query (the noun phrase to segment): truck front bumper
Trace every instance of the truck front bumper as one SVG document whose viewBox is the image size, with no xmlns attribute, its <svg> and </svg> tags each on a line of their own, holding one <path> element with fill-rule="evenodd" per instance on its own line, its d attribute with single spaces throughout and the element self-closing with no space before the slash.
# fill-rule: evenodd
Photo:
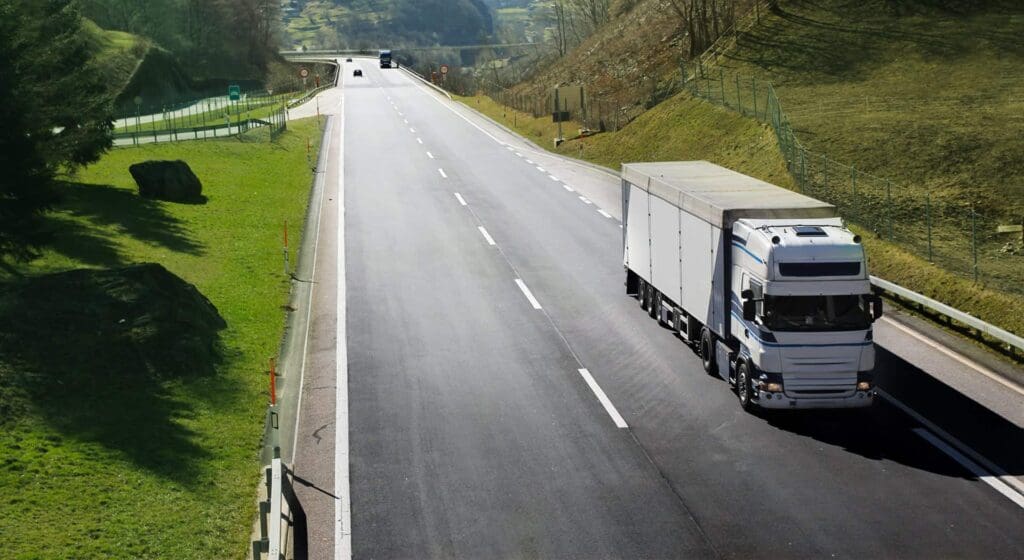
<svg viewBox="0 0 1024 560">
<path fill-rule="evenodd" d="M 862 408 L 871 406 L 874 401 L 875 390 L 855 392 L 852 396 L 829 398 L 792 398 L 783 393 L 773 393 L 759 390 L 757 403 L 761 408 L 770 409 L 826 409 L 849 408 Z"/>
</svg>

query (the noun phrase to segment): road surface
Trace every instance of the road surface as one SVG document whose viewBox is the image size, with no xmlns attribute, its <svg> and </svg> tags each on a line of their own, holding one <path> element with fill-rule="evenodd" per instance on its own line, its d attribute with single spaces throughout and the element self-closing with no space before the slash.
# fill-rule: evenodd
<svg viewBox="0 0 1024 560">
<path fill-rule="evenodd" d="M 319 110 L 330 118 L 318 183 L 312 288 L 294 448 L 286 445 L 307 519 L 309 558 L 650 558 L 843 557 L 854 558 L 1024 558 L 1024 497 L 998 492 L 999 480 L 980 480 L 928 426 L 884 400 L 867 413 L 821 412 L 759 416 L 742 412 L 727 385 L 703 373 L 698 357 L 669 331 L 657 326 L 624 291 L 617 195 L 602 172 L 540 154 L 406 75 L 362 59 L 343 65 L 343 85 L 322 95 Z M 1015 479 L 1024 473 L 1021 427 L 987 412 L 883 348 L 880 384 L 947 426 L 970 425 L 970 433 L 956 433 L 996 460 Z M 351 77 L 354 65 L 363 68 L 363 78 Z"/>
</svg>

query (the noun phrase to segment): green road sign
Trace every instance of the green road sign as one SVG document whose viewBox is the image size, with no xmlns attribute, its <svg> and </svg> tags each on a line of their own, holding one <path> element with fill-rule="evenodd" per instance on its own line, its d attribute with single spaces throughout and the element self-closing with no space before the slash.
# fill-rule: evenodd
<svg viewBox="0 0 1024 560">
<path fill-rule="evenodd" d="M 236 85 L 230 85 L 228 89 L 229 100 L 236 101 L 240 100 L 240 86 Z"/>
</svg>

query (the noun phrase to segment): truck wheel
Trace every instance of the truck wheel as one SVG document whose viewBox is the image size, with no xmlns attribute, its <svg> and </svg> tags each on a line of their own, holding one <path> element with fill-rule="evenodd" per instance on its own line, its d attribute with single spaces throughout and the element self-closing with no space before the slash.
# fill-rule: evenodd
<svg viewBox="0 0 1024 560">
<path fill-rule="evenodd" d="M 660 315 L 661 301 L 662 295 L 657 290 L 652 288 L 652 296 L 650 299 L 651 303 L 650 307 L 648 311 L 650 316 L 658 320 L 659 324 L 661 323 L 660 319 Z"/>
<path fill-rule="evenodd" d="M 745 362 L 741 361 L 736 368 L 736 392 L 742 409 L 749 412 L 754 406 L 752 395 L 752 391 L 749 367 Z"/>
<path fill-rule="evenodd" d="M 714 338 L 709 329 L 705 326 L 701 332 L 699 347 L 700 355 L 705 372 L 711 375 L 717 375 L 717 369 L 715 361 L 715 357 Z"/>
<path fill-rule="evenodd" d="M 642 309 L 646 309 L 647 305 L 646 306 L 647 287 L 645 282 L 642 278 L 638 278 L 637 291 L 637 298 Z"/>
</svg>

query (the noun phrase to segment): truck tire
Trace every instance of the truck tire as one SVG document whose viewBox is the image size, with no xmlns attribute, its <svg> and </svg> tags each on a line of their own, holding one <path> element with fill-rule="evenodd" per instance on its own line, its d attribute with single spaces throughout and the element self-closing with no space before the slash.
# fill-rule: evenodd
<svg viewBox="0 0 1024 560">
<path fill-rule="evenodd" d="M 637 291 L 637 297 L 639 304 L 642 309 L 646 309 L 646 303 L 647 289 L 646 282 L 642 278 L 638 278 Z"/>
<path fill-rule="evenodd" d="M 753 397 L 749 367 L 742 359 L 736 367 L 736 390 L 740 405 L 743 410 L 750 412 L 754 407 Z"/>
<path fill-rule="evenodd" d="M 703 327 L 701 333 L 699 345 L 698 347 L 704 370 L 710 375 L 717 375 L 717 366 L 715 358 L 715 354 L 714 337 L 707 327 Z"/>
<path fill-rule="evenodd" d="M 660 311 L 662 294 L 652 287 L 651 289 L 652 295 L 650 299 L 650 307 L 648 310 L 649 315 L 660 323 Z"/>
</svg>

